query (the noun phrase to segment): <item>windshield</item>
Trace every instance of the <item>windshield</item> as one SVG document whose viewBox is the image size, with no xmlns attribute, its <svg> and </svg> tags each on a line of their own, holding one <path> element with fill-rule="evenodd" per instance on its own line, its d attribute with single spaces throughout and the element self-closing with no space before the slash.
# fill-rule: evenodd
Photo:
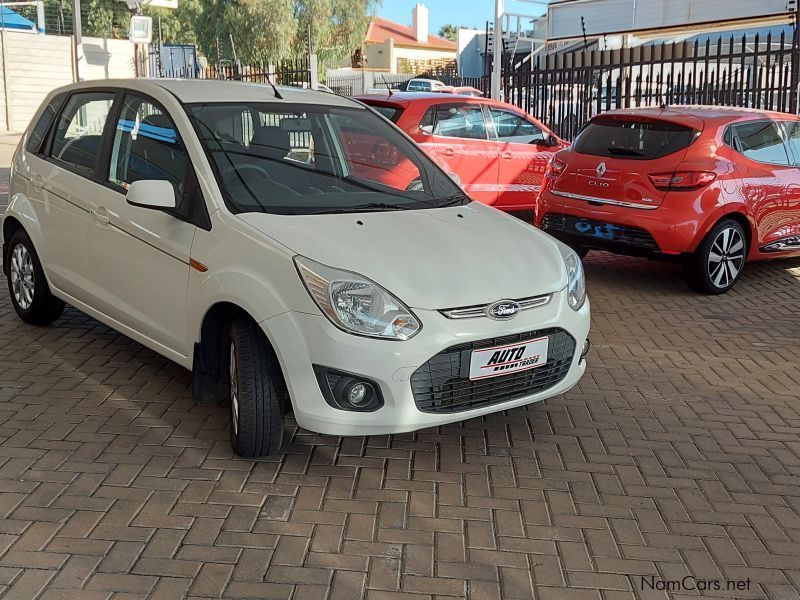
<svg viewBox="0 0 800 600">
<path fill-rule="evenodd" d="M 235 212 L 262 212 L 280 214 L 308 214 L 433 208 L 469 202 L 461 190 L 410 141 L 383 119 L 366 109 L 322 106 L 304 106 L 270 103 L 205 103 L 188 105 L 188 111 L 196 131 L 213 165 L 216 176 L 228 206 Z"/>
</svg>

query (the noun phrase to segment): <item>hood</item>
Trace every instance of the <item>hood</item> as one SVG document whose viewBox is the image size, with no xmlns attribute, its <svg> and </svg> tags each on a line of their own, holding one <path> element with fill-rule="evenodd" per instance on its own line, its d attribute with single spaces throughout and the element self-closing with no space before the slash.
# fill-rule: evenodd
<svg viewBox="0 0 800 600">
<path fill-rule="evenodd" d="M 291 216 L 260 213 L 241 213 L 239 218 L 296 253 L 329 266 L 358 273 L 378 283 L 411 308 L 438 310 L 490 303 L 502 299 L 520 299 L 561 290 L 567 283 L 566 269 L 556 240 L 526 223 L 477 202 L 468 205 L 437 209 L 341 214 Z"/>
</svg>

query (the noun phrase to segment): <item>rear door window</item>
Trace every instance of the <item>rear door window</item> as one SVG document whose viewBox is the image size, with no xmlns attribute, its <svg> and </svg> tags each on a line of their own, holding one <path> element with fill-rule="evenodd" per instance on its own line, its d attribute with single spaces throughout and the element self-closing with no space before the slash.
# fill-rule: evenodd
<svg viewBox="0 0 800 600">
<path fill-rule="evenodd" d="M 485 119 L 481 104 L 447 104 L 437 106 L 435 112 L 435 123 L 433 127 L 433 134 L 440 136 L 483 140 L 487 139 L 487 132 Z"/>
<path fill-rule="evenodd" d="M 57 121 L 51 152 L 52 157 L 86 174 L 94 174 L 95 165 L 108 115 L 111 109 L 115 94 L 110 92 L 83 92 L 72 94 Z"/>
<path fill-rule="evenodd" d="M 591 120 L 575 140 L 574 150 L 579 153 L 605 157 L 614 157 L 644 160 L 656 159 L 676 152 L 689 146 L 699 134 L 698 130 L 675 123 L 652 119 L 624 119 L 609 117 L 602 117 Z"/>
<path fill-rule="evenodd" d="M 778 124 L 773 121 L 756 121 L 733 125 L 734 146 L 740 153 L 752 160 L 763 163 L 781 165 L 790 165 L 790 160 Z"/>
</svg>

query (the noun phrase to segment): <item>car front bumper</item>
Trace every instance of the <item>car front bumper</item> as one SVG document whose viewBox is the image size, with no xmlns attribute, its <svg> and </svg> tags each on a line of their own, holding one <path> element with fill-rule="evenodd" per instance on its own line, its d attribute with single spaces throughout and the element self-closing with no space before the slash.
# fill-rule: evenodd
<svg viewBox="0 0 800 600">
<path fill-rule="evenodd" d="M 413 309 L 423 324 L 423 329 L 412 339 L 404 341 L 380 340 L 353 335 L 337 329 L 322 315 L 288 312 L 262 322 L 262 327 L 272 343 L 282 367 L 298 424 L 305 429 L 332 435 L 377 435 L 412 431 L 459 421 L 536 402 L 566 392 L 577 383 L 585 371 L 586 362 L 580 358 L 589 333 L 590 321 L 589 301 L 577 312 L 567 305 L 566 294 L 563 290 L 554 294 L 548 304 L 522 312 L 511 321 L 496 321 L 485 317 L 451 320 L 437 311 Z M 418 408 L 411 383 L 412 376 L 419 367 L 452 346 L 515 334 L 532 333 L 554 328 L 562 329 L 576 342 L 564 377 L 552 386 L 532 394 L 459 412 L 423 412 Z M 379 385 L 385 405 L 373 412 L 356 412 L 334 408 L 325 401 L 313 365 L 361 376 Z M 499 381 L 508 375 L 492 378 Z"/>
</svg>

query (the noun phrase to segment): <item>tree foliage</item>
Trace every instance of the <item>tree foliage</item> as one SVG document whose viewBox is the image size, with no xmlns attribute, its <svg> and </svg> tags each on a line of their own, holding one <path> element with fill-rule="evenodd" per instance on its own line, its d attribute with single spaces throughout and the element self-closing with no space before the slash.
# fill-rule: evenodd
<svg viewBox="0 0 800 600">
<path fill-rule="evenodd" d="M 361 48 L 369 22 L 381 0 L 179 0 L 177 10 L 144 7 L 142 13 L 153 17 L 153 39 L 156 44 L 159 39 L 159 16 L 161 41 L 166 44 L 197 44 L 200 51 L 212 63 L 237 59 L 244 63 L 275 63 L 307 54 L 309 37 L 313 50 L 317 53 L 321 69 L 348 63 L 353 52 Z M 123 0 L 81 0 L 84 36 L 127 38 L 131 13 Z M 69 34 L 72 28 L 71 0 L 45 0 L 48 30 Z"/>
<path fill-rule="evenodd" d="M 452 41 L 456 41 L 458 32 L 459 26 L 451 23 L 443 24 L 438 33 L 439 36 L 447 39 Z"/>
<path fill-rule="evenodd" d="M 378 2 L 373 0 L 196 0 L 199 6 L 194 22 L 195 35 L 202 52 L 213 62 L 232 59 L 236 58 L 245 63 L 266 63 L 295 58 L 307 53 L 309 32 L 312 46 L 319 58 L 320 66 L 333 66 L 344 61 L 362 44 L 370 18 Z"/>
</svg>

